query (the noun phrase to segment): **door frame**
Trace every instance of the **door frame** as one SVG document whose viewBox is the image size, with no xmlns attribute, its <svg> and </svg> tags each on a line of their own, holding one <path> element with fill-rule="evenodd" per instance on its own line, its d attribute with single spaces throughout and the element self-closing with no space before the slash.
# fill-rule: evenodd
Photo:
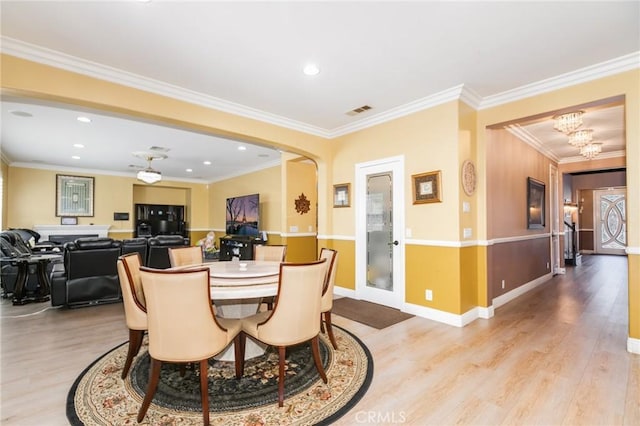
<svg viewBox="0 0 640 426">
<path fill-rule="evenodd" d="M 368 300 L 401 310 L 406 300 L 405 289 L 405 245 L 404 240 L 405 218 L 405 193 L 404 156 L 394 156 L 355 164 L 355 227 L 356 231 L 355 252 L 355 295 L 357 299 Z M 392 221 L 393 231 L 393 240 L 399 242 L 393 253 L 393 292 L 388 292 L 391 297 L 380 300 L 371 300 L 367 298 L 368 294 L 366 286 L 367 254 L 366 212 L 367 206 L 367 176 L 376 173 L 389 172 L 393 172 L 393 217 Z"/>
</svg>

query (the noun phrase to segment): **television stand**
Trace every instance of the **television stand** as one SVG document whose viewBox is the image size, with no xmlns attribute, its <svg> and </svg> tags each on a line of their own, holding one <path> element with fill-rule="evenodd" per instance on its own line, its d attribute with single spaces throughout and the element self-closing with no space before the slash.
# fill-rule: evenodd
<svg viewBox="0 0 640 426">
<path fill-rule="evenodd" d="M 220 238 L 220 248 L 219 261 L 229 261 L 236 257 L 240 260 L 253 260 L 254 245 L 261 245 L 266 243 L 259 237 L 246 236 L 238 235 L 227 235 Z"/>
</svg>

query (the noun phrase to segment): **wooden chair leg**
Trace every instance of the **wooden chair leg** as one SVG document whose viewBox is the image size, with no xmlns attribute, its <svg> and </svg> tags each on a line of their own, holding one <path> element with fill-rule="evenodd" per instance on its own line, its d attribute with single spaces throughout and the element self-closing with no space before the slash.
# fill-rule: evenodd
<svg viewBox="0 0 640 426">
<path fill-rule="evenodd" d="M 325 323 L 326 323 L 327 333 L 329 337 L 333 347 L 336 351 L 338 348 L 337 344 L 333 331 L 332 326 L 331 311 L 328 311 L 324 313 Z"/>
<path fill-rule="evenodd" d="M 282 346 L 278 346 L 279 356 L 279 369 L 278 392 L 278 406 L 283 408 L 284 394 L 285 367 L 286 347 Z"/>
<path fill-rule="evenodd" d="M 140 349 L 143 339 L 144 334 L 144 330 L 133 330 L 129 329 L 129 344 L 127 356 L 123 370 L 121 376 L 122 379 L 125 379 L 131 366 L 133 358 L 137 355 Z"/>
<path fill-rule="evenodd" d="M 244 363 L 245 353 L 246 339 L 246 335 L 242 330 L 237 337 L 238 343 L 236 344 L 237 348 L 235 353 L 236 361 L 236 377 L 239 378 L 243 376 L 244 372 Z M 240 377 L 238 377 L 238 372 L 239 374 Z M 238 349 L 239 351 L 239 356 L 238 353 Z"/>
<path fill-rule="evenodd" d="M 162 362 L 158 360 L 151 358 L 151 362 L 150 371 L 149 381 L 146 393 L 142 404 L 139 410 L 137 418 L 137 422 L 140 423 L 144 418 L 155 393 L 158 385 Z"/>
<path fill-rule="evenodd" d="M 209 410 L 208 387 L 208 360 L 206 359 L 200 361 L 200 381 L 201 399 L 203 414 L 203 418 L 204 426 L 209 426 Z"/>
<path fill-rule="evenodd" d="M 320 359 L 319 348 L 319 339 L 317 335 L 311 339 L 311 343 L 314 361 L 317 370 L 324 383 L 327 383 L 327 378 L 323 367 Z"/>
<path fill-rule="evenodd" d="M 241 336 L 245 334 L 241 332 L 234 338 L 234 348 L 235 364 L 236 378 L 239 379 L 243 376 L 244 363 L 244 345 L 246 341 L 246 335 L 243 340 Z"/>
<path fill-rule="evenodd" d="M 321 312 L 320 317 L 320 329 L 322 333 L 325 333 L 325 329 L 323 319 L 323 315 Z"/>
</svg>

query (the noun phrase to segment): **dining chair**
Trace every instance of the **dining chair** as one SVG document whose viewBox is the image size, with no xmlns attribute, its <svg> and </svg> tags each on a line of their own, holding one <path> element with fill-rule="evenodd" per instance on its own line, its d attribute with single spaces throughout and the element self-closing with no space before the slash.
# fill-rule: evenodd
<svg viewBox="0 0 640 426">
<path fill-rule="evenodd" d="M 259 245 L 255 244 L 254 247 L 253 260 L 262 261 L 274 261 L 283 262 L 285 261 L 287 245 Z M 270 296 L 262 299 L 262 303 L 266 304 L 268 310 L 272 310 L 275 302 L 275 296 Z"/>
<path fill-rule="evenodd" d="M 186 247 L 169 247 L 168 250 L 169 258 L 171 267 L 184 266 L 202 264 L 203 262 L 203 257 L 202 248 L 199 246 L 188 246 Z"/>
<path fill-rule="evenodd" d="M 212 309 L 209 290 L 209 269 L 205 267 L 180 270 L 157 270 L 141 266 L 140 273 L 147 306 L 149 349 L 151 362 L 148 387 L 137 417 L 139 423 L 144 418 L 158 386 L 162 362 L 183 363 L 199 363 L 201 400 L 204 424 L 209 425 L 208 368 L 208 359 L 221 352 L 234 340 L 235 344 L 236 377 L 241 378 L 242 370 L 240 339 L 241 323 L 239 319 L 216 318 Z"/>
<path fill-rule="evenodd" d="M 244 349 L 247 335 L 252 337 L 264 343 L 278 348 L 279 362 L 278 395 L 278 406 L 282 408 L 284 399 L 285 357 L 287 347 L 311 340 L 312 350 L 315 366 L 324 383 L 328 381 L 322 365 L 319 352 L 320 312 L 322 289 L 328 267 L 326 258 L 309 263 L 281 263 L 278 290 L 278 296 L 273 310 L 261 312 L 242 319 L 242 331 L 240 335 L 241 354 L 239 358 L 241 372 L 244 368 Z"/>
<path fill-rule="evenodd" d="M 320 259 L 326 259 L 329 264 L 323 288 L 321 303 L 321 329 L 324 333 L 324 327 L 322 324 L 322 316 L 324 316 L 324 322 L 326 326 L 327 333 L 334 349 L 338 349 L 337 343 L 333 332 L 332 325 L 331 312 L 333 304 L 333 292 L 337 267 L 338 255 L 336 250 L 326 248 L 322 248 L 320 254 Z"/>
<path fill-rule="evenodd" d="M 126 324 L 129 330 L 129 345 L 126 359 L 121 376 L 124 379 L 129 371 L 133 358 L 138 354 L 143 340 L 144 334 L 147 330 L 147 323 L 146 302 L 143 291 L 141 282 L 139 269 L 141 265 L 141 255 L 137 252 L 132 252 L 119 257 L 117 261 L 117 268 L 121 289 L 125 314 L 125 318 Z"/>
</svg>

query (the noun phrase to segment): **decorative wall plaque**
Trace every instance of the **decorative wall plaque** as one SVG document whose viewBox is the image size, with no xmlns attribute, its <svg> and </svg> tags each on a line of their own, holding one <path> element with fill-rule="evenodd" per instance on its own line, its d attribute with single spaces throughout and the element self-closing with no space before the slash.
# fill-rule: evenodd
<svg viewBox="0 0 640 426">
<path fill-rule="evenodd" d="M 310 210 L 310 202 L 302 192 L 301 195 L 295 200 L 295 204 L 296 212 L 300 213 L 301 215 L 309 212 Z"/>
<path fill-rule="evenodd" d="M 476 186 L 476 171 L 474 163 L 469 160 L 465 160 L 462 165 L 462 169 L 461 178 L 463 189 L 466 195 L 471 196 L 475 192 Z"/>
</svg>

